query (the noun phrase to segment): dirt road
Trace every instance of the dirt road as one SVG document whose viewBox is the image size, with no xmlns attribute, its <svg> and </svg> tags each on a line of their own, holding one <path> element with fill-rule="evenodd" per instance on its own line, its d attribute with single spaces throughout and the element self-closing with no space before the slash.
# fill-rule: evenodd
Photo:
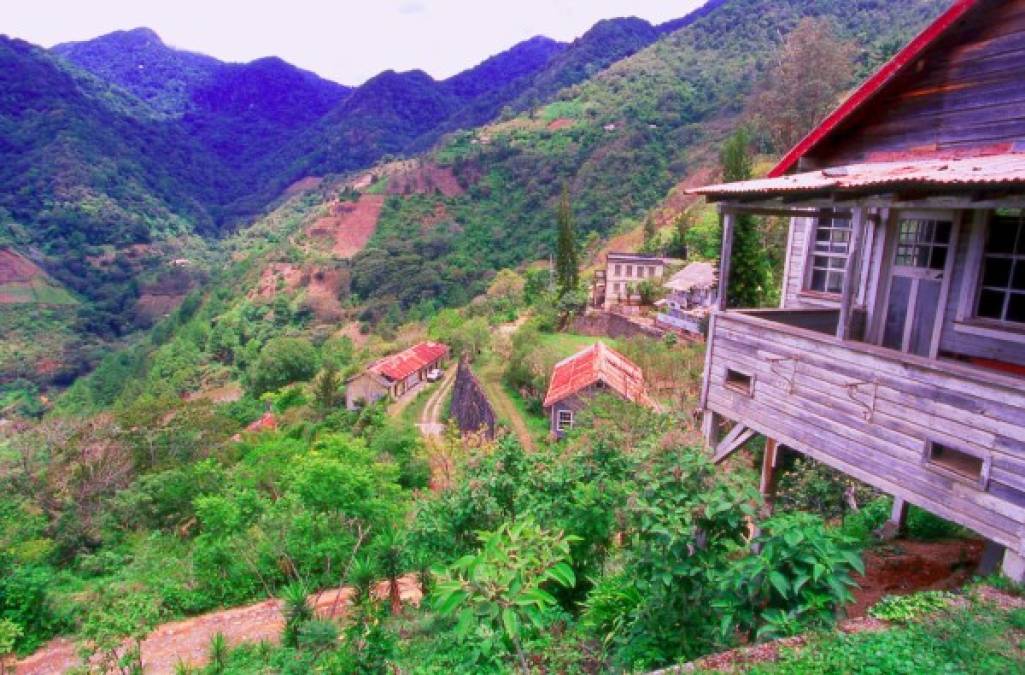
<svg viewBox="0 0 1025 675">
<path fill-rule="evenodd" d="M 205 663 L 210 641 L 216 633 L 222 633 L 232 647 L 244 642 L 277 642 L 284 625 L 280 602 L 277 598 L 250 605 L 218 611 L 183 620 L 161 625 L 146 637 L 142 644 L 142 654 L 144 669 L 147 674 L 173 673 L 179 661 L 196 667 Z M 62 673 L 81 665 L 73 641 L 63 638 L 53 641 L 32 655 L 18 662 L 15 671 L 16 675 L 52 675 Z M 321 618 L 342 617 L 349 603 L 352 592 L 351 587 L 341 587 L 310 596 L 310 603 Z M 414 575 L 407 575 L 399 579 L 400 595 L 404 603 L 418 605 L 421 599 L 421 592 Z M 382 582 L 374 591 L 378 598 L 387 598 L 387 582 Z"/>
<path fill-rule="evenodd" d="M 457 367 L 453 365 L 448 370 L 428 400 L 421 414 L 420 420 L 417 425 L 423 436 L 428 438 L 439 436 L 445 431 L 445 425 L 442 421 L 445 399 L 454 384 Z"/>
</svg>

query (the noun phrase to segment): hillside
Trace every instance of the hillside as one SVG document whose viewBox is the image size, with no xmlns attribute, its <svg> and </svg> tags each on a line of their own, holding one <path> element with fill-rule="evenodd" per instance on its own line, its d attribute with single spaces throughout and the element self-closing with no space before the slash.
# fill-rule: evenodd
<svg viewBox="0 0 1025 675">
<path fill-rule="evenodd" d="M 565 185 L 585 270 L 601 247 L 636 240 L 645 218 L 672 217 L 688 202 L 674 188 L 714 177 L 721 140 L 736 126 L 787 33 L 806 15 L 827 16 L 858 48 L 858 70 L 868 70 L 942 8 L 942 1 L 724 0 L 667 27 L 617 20 L 595 30 L 632 54 L 591 73 L 602 54 L 537 39 L 452 81 L 438 82 L 421 71 L 383 73 L 331 102 L 340 91 L 274 60 L 227 67 L 201 85 L 224 130 L 235 124 L 290 138 L 279 148 L 243 146 L 210 126 L 190 134 L 189 117 L 131 108 L 122 85 L 103 87 L 27 44 L 10 41 L 6 63 L 26 76 L 2 121 L 41 167 L 40 202 L 24 208 L 13 191 L 0 240 L 0 367 L 10 370 L 0 389 L 0 664 L 13 652 L 24 670 L 66 668 L 82 653 L 100 670 L 256 672 L 642 672 L 708 657 L 707 668 L 731 664 L 709 655 L 757 644 L 774 658 L 761 671 L 867 670 L 897 664 L 931 672 L 1017 672 L 1023 668 L 1021 601 L 967 583 L 987 546 L 963 529 L 911 506 L 904 537 L 880 544 L 875 536 L 894 510 L 892 499 L 823 465 L 791 457 L 780 463 L 774 516 L 760 497 L 757 438 L 730 457 L 724 471 L 711 464 L 694 417 L 705 362 L 704 345 L 650 336 L 616 337 L 609 342 L 642 370 L 659 405 L 649 409 L 599 394 L 557 444 L 541 404 L 554 364 L 597 340 L 565 318 L 581 305 L 579 289 L 557 293 L 544 266 L 553 251 L 555 211 Z M 466 355 L 501 424 L 518 430 L 491 440 L 438 432 L 450 379 L 416 383 L 407 397 L 347 410 L 341 388 L 371 364 L 428 339 Z M 145 316 L 151 328 L 108 340 L 119 348 L 101 352 L 81 321 Z M 473 128 L 438 131 L 477 102 L 486 110 L 498 90 L 506 100 L 490 120 Z M 135 201 L 165 209 L 126 234 L 120 228 Z M 291 89 L 319 106 L 300 121 L 287 112 Z M 41 391 L 31 380 L 59 370 L 64 392 Z M 223 175 L 222 193 L 206 197 L 203 168 Z M 52 194 L 80 200 L 43 222 Z M 844 614 L 875 632 L 848 637 Z M 714 222 L 697 256 L 715 257 Z M 73 343 L 90 358 L 75 368 L 45 360 L 75 361 Z M 440 134 L 419 156 L 400 157 L 433 135 Z M 114 288 L 121 304 L 96 313 Z M 145 135 L 160 132 L 170 141 L 144 146 Z M 68 148 L 55 160 L 47 135 Z M 230 228 L 249 209 L 260 215 Z M 110 203 L 126 211 L 106 220 Z M 251 151 L 251 166 L 231 165 Z"/>
<path fill-rule="evenodd" d="M 606 235 L 635 227 L 687 176 L 715 163 L 716 148 L 746 104 L 750 92 L 770 64 L 781 38 L 805 15 L 832 18 L 840 35 L 858 45 L 861 72 L 877 66 L 889 51 L 941 10 L 942 0 L 895 3 L 864 0 L 853 13 L 846 2 L 736 0 L 718 4 L 682 28 L 581 83 L 561 90 L 549 103 L 500 122 L 445 137 L 428 156 L 432 161 L 452 169 L 466 192 L 454 199 L 432 195 L 387 204 L 379 227 L 366 252 L 353 261 L 353 286 L 369 305 L 363 318 L 372 322 L 380 320 L 396 300 L 405 310 L 429 311 L 428 306 L 464 302 L 481 292 L 494 270 L 548 257 L 552 252 L 554 202 L 563 184 L 568 185 L 580 238 Z"/>
</svg>

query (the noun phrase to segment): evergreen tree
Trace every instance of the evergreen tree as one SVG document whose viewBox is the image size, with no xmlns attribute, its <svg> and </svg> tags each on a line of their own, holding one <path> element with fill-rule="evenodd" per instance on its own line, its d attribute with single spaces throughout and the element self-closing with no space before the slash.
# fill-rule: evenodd
<svg viewBox="0 0 1025 675">
<path fill-rule="evenodd" d="M 557 225 L 558 231 L 556 255 L 556 275 L 559 298 L 577 288 L 579 283 L 578 256 L 569 198 L 568 188 L 564 185 L 560 202 L 557 213 Z"/>
<path fill-rule="evenodd" d="M 338 368 L 331 362 L 327 362 L 323 370 L 315 382 L 314 389 L 314 396 L 317 407 L 322 411 L 327 412 L 337 406 L 341 399 L 340 390 L 339 392 L 341 382 Z"/>
<path fill-rule="evenodd" d="M 727 304 L 732 307 L 759 307 L 764 301 L 772 285 L 771 263 L 759 232 L 758 220 L 750 215 L 740 214 L 735 216 Z M 752 174 L 752 160 L 749 152 L 750 138 L 747 131 L 741 127 L 724 144 L 720 157 L 724 181 L 730 182 L 749 180 Z"/>
</svg>

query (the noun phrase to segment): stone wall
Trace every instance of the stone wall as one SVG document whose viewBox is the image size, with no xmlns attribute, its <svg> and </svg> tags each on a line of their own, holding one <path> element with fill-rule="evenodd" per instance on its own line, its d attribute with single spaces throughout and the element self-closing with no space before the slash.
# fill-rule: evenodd
<svg viewBox="0 0 1025 675">
<path fill-rule="evenodd" d="M 462 433 L 476 433 L 484 429 L 485 436 L 490 439 L 494 438 L 496 426 L 496 419 L 494 411 L 480 383 L 470 369 L 465 358 L 460 361 L 453 389 L 451 407 L 451 415 Z"/>
<path fill-rule="evenodd" d="M 664 331 L 636 323 L 621 315 L 608 312 L 592 312 L 576 318 L 572 327 L 573 332 L 584 335 L 595 337 L 626 338 L 641 336 L 658 339 L 662 337 Z"/>
</svg>

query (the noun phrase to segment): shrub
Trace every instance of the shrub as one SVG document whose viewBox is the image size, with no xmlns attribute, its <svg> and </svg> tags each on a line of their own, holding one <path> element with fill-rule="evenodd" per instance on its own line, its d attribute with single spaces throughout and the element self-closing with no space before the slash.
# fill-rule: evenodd
<svg viewBox="0 0 1025 675">
<path fill-rule="evenodd" d="M 863 563 L 853 547 L 853 540 L 841 534 L 827 530 L 821 518 L 804 512 L 775 516 L 761 524 L 762 532 L 754 541 L 757 552 L 734 561 L 724 569 L 719 580 L 720 597 L 714 605 L 722 611 L 721 628 L 728 635 L 738 628 L 759 639 L 793 634 L 808 627 L 830 625 L 834 620 L 837 608 L 854 600 L 849 588 L 856 585 L 851 576 L 852 571 L 864 573 Z"/>
<path fill-rule="evenodd" d="M 310 380 L 316 373 L 318 367 L 316 350 L 308 340 L 300 338 L 279 337 L 272 339 L 261 349 L 257 360 L 249 372 L 249 384 L 255 395 L 280 388 L 293 382 Z"/>
<path fill-rule="evenodd" d="M 479 657 L 486 662 L 494 653 L 508 650 L 515 654 L 522 672 L 531 673 L 523 646 L 524 633 L 531 629 L 540 630 L 544 625 L 544 611 L 557 606 L 557 600 L 544 588 L 556 586 L 568 588 L 575 585 L 575 578 L 569 563 L 571 537 L 546 531 L 530 520 L 525 519 L 512 523 L 505 523 L 493 532 L 480 534 L 481 547 L 478 553 L 465 556 L 452 565 L 437 586 L 434 605 L 441 615 L 458 615 L 457 635 L 466 640 L 473 633 Z"/>
</svg>

